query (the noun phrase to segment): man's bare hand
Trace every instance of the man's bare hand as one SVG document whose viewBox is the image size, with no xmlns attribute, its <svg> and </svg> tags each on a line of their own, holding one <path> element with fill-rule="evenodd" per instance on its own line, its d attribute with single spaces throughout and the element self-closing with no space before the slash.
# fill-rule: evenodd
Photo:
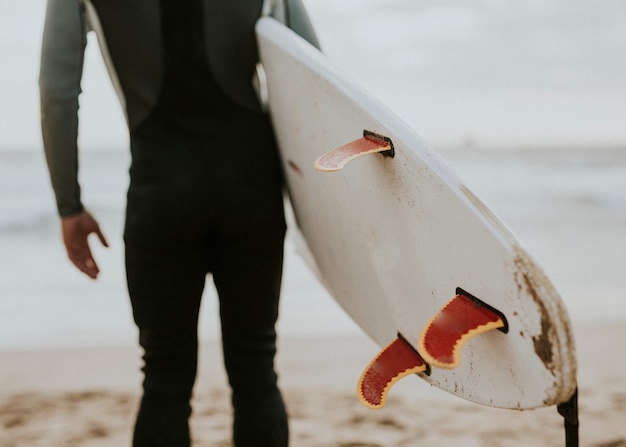
<svg viewBox="0 0 626 447">
<path fill-rule="evenodd" d="M 99 273 L 99 269 L 94 259 L 89 246 L 88 239 L 92 233 L 96 234 L 101 243 L 108 248 L 108 244 L 96 221 L 86 210 L 76 215 L 62 218 L 62 227 L 63 239 L 67 252 L 69 258 L 76 267 L 91 278 L 96 279 Z"/>
</svg>

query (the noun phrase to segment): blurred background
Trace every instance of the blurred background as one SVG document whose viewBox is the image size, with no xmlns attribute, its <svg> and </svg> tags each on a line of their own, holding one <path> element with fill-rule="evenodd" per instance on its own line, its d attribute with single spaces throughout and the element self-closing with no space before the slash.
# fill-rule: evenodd
<svg viewBox="0 0 626 447">
<path fill-rule="evenodd" d="M 340 68 L 396 112 L 448 161 L 457 174 L 499 215 L 544 268 L 561 293 L 576 325 L 626 321 L 626 132 L 626 3 L 620 0 L 591 1 L 570 0 L 502 2 L 477 0 L 468 4 L 460 0 L 305 0 L 326 55 Z M 84 202 L 100 222 L 112 248 L 95 250 L 102 272 L 96 283 L 76 272 L 65 257 L 41 146 L 37 82 L 41 33 L 45 11 L 45 0 L 3 0 L 0 4 L 0 312 L 0 350 L 15 350 L 57 346 L 133 344 L 136 338 L 125 289 L 121 238 L 129 158 L 124 120 L 101 59 L 94 35 L 89 37 L 80 113 L 81 178 Z M 288 243 L 280 329 L 285 336 L 319 337 L 361 333 L 325 293 Z M 206 338 L 217 337 L 216 301 L 211 287 L 204 303 L 202 334 Z"/>
</svg>

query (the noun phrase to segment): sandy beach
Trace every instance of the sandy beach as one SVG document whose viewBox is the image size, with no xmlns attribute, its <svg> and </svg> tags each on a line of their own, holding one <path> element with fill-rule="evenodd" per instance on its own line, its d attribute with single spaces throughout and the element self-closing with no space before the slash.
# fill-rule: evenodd
<svg viewBox="0 0 626 447">
<path fill-rule="evenodd" d="M 369 410 L 360 404 L 353 389 L 361 369 L 376 352 L 376 347 L 366 337 L 346 337 L 327 338 L 293 338 L 281 340 L 278 362 L 282 386 L 290 413 L 291 445 L 301 447 L 450 446 L 560 446 L 564 444 L 560 418 L 554 407 L 524 412 L 494 409 L 463 401 L 431 387 L 416 377 L 408 377 L 393 388 L 386 407 L 381 410 Z M 0 445 L 8 447 L 64 446 L 71 447 L 101 447 L 129 445 L 134 412 L 138 402 L 140 353 L 137 349 L 126 347 L 100 347 L 0 353 L 0 396 Z M 604 326 L 580 326 L 576 328 L 579 360 L 581 445 L 593 447 L 626 447 L 624 419 L 626 412 L 626 346 L 619 341 L 626 339 L 626 323 Z M 229 399 L 217 343 L 208 341 L 202 345 L 200 370 L 196 390 L 192 423 L 195 447 L 229 446 L 231 421 Z"/>
</svg>

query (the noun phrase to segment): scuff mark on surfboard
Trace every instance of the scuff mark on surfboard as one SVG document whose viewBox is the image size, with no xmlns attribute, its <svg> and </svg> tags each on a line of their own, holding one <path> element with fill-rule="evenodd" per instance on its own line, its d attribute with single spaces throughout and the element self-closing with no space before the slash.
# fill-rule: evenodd
<svg viewBox="0 0 626 447">
<path fill-rule="evenodd" d="M 519 290 L 524 292 L 533 300 L 541 315 L 537 329 L 530 334 L 535 353 L 542 362 L 546 370 L 554 379 L 552 388 L 548 389 L 544 401 L 545 406 L 556 404 L 568 399 L 575 388 L 576 378 L 576 362 L 573 335 L 569 327 L 559 331 L 553 322 L 568 319 L 567 312 L 551 282 L 543 271 L 526 252 L 523 248 L 516 244 L 512 246 L 515 252 L 515 277 Z M 563 367 L 569 365 L 568 369 Z"/>
<path fill-rule="evenodd" d="M 529 257 L 523 249 L 516 247 L 516 254 L 515 263 L 517 274 L 518 287 L 524 288 L 539 309 L 541 314 L 540 327 L 540 332 L 532 337 L 535 353 L 541 360 L 548 371 L 554 376 L 558 375 L 558 336 L 555 331 L 554 327 L 551 323 L 551 317 L 545 302 L 541 298 L 541 293 L 536 289 L 539 287 L 546 289 L 551 288 L 547 278 L 543 272 L 535 264 Z M 556 318 L 564 318 L 560 313 Z M 560 311 L 563 309 L 556 309 Z"/>
<path fill-rule="evenodd" d="M 287 160 L 286 164 L 291 170 L 300 176 L 304 175 L 303 174 L 302 169 L 292 160 Z"/>
<path fill-rule="evenodd" d="M 544 316 L 541 320 L 541 334 L 532 338 L 536 354 L 543 362 L 546 367 L 551 371 L 552 375 L 555 375 L 554 369 L 553 346 L 550 334 L 550 324 L 547 318 Z"/>
</svg>

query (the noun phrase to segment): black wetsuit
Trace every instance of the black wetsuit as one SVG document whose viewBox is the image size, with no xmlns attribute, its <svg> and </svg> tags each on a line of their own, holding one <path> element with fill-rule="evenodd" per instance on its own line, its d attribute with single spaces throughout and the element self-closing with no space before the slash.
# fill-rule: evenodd
<svg viewBox="0 0 626 447">
<path fill-rule="evenodd" d="M 198 311 L 206 274 L 211 271 L 219 295 L 225 365 L 232 388 L 235 413 L 234 440 L 236 446 L 287 446 L 287 423 L 284 405 L 277 387 L 272 361 L 275 350 L 275 333 L 282 262 L 282 244 L 285 228 L 283 217 L 279 161 L 267 116 L 246 110 L 235 104 L 218 89 L 206 67 L 201 36 L 202 26 L 199 1 L 161 0 L 165 51 L 165 73 L 161 96 L 151 114 L 131 135 L 132 163 L 125 236 L 127 277 L 135 320 L 140 330 L 140 343 L 145 348 L 144 395 L 135 430 L 135 446 L 189 446 L 188 417 L 191 409 L 189 403 L 196 371 Z"/>
<path fill-rule="evenodd" d="M 234 414 L 234 442 L 237 447 L 286 447 L 288 443 L 287 418 L 273 363 L 276 347 L 275 323 L 277 318 L 285 228 L 280 164 L 269 118 L 256 107 L 250 107 L 227 94 L 216 78 L 207 58 L 205 8 L 208 0 L 155 0 L 154 5 L 160 9 L 160 34 L 162 65 L 158 95 L 146 113 L 128 114 L 132 155 L 125 230 L 127 279 L 134 315 L 144 350 L 144 393 L 136 424 L 133 447 L 186 447 L 191 444 L 188 422 L 191 411 L 190 400 L 196 375 L 198 341 L 197 326 L 201 298 L 207 273 L 211 273 L 219 296 L 224 361 L 232 391 Z M 79 199 L 66 197 L 60 188 L 59 210 L 62 215 L 82 210 Z M 48 153 L 52 171 L 60 164 L 54 160 L 57 141 L 52 141 Z M 122 39 L 103 19 L 104 34 L 111 40 Z M 128 99 L 134 93 L 122 76 L 122 86 Z"/>
</svg>

